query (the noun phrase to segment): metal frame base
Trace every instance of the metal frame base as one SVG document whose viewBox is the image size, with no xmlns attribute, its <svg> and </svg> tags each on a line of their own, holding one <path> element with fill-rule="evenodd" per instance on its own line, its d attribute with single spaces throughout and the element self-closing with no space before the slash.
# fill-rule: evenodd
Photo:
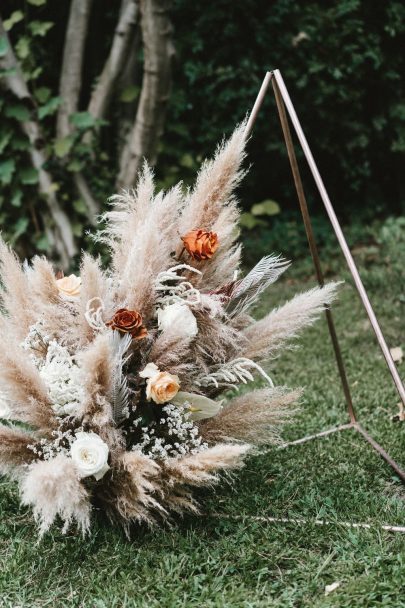
<svg viewBox="0 0 405 608">
<path fill-rule="evenodd" d="M 250 136 L 262 104 L 271 82 L 273 90 L 297 195 L 318 282 L 320 286 L 324 286 L 324 276 L 322 271 L 320 257 L 315 240 L 311 221 L 291 134 L 287 112 L 307 161 L 320 195 L 364 307 L 366 311 L 385 359 L 393 381 L 400 397 L 405 407 L 405 388 L 400 377 L 366 291 L 325 187 L 298 118 L 281 74 L 279 70 L 267 72 L 248 120 L 245 132 L 245 140 Z M 326 308 L 325 314 L 337 364 L 350 422 L 282 445 L 281 449 L 286 447 L 300 444 L 338 432 L 348 429 L 353 429 L 360 434 L 370 445 L 389 465 L 405 484 L 405 471 L 359 423 L 354 410 L 349 383 L 347 377 L 343 359 L 331 311 Z"/>
</svg>

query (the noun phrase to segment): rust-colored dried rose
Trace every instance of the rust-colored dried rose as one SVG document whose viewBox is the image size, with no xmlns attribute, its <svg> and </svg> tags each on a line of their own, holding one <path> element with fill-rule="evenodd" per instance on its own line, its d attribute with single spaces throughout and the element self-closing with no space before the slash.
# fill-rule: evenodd
<svg viewBox="0 0 405 608">
<path fill-rule="evenodd" d="M 139 312 L 122 308 L 116 312 L 111 320 L 106 323 L 107 326 L 122 333 L 129 333 L 135 339 L 143 339 L 147 334 L 147 330 L 142 324 L 142 317 Z"/>
<path fill-rule="evenodd" d="M 218 238 L 216 233 L 200 229 L 191 231 L 181 238 L 185 248 L 192 258 L 196 260 L 203 260 L 210 259 L 218 248 Z"/>
</svg>

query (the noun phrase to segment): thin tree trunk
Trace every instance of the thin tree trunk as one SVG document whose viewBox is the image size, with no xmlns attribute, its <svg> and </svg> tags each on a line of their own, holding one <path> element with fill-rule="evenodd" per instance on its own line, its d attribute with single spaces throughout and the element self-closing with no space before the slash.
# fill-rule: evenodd
<svg viewBox="0 0 405 608">
<path fill-rule="evenodd" d="M 142 67 L 138 59 L 141 42 L 140 28 L 136 28 L 135 34 L 132 38 L 128 51 L 126 61 L 122 71 L 117 81 L 117 90 L 121 91 L 135 85 L 138 79 L 138 74 Z M 117 117 L 116 138 L 117 154 L 117 158 L 121 158 L 122 152 L 134 122 L 137 106 L 137 102 L 119 102 L 119 109 Z"/>
<path fill-rule="evenodd" d="M 113 93 L 116 82 L 122 70 L 127 57 L 131 39 L 136 22 L 137 12 L 137 4 L 136 0 L 122 0 L 118 23 L 114 33 L 112 45 L 106 62 L 91 96 L 88 110 L 95 118 L 100 119 L 105 116 Z"/>
<path fill-rule="evenodd" d="M 54 184 L 51 175 L 43 168 L 48 158 L 42 144 L 44 140 L 40 126 L 36 121 L 31 119 L 20 124 L 30 141 L 29 152 L 33 166 L 38 171 L 39 185 L 39 190 L 46 200 L 56 231 L 54 238 L 54 246 L 61 259 L 63 266 L 67 268 L 71 259 L 77 252 L 70 221 L 60 205 L 55 194 Z M 0 60 L 0 67 L 6 70 L 10 70 L 8 74 L 3 77 L 3 83 L 17 98 L 25 100 L 34 108 L 34 103 L 14 53 L 7 33 L 4 29 L 3 22 L 0 16 L 0 36 L 6 39 L 8 47 L 6 54 Z"/>
<path fill-rule="evenodd" d="M 92 0 L 72 0 L 65 40 L 61 73 L 59 92 L 62 102 L 59 108 L 57 119 L 57 138 L 68 136 L 72 130 L 69 120 L 70 115 L 77 111 L 82 79 L 82 70 L 84 50 Z"/>
<path fill-rule="evenodd" d="M 74 130 L 69 120 L 72 113 L 78 112 L 78 104 L 80 95 L 85 45 L 92 0 L 72 0 L 65 40 L 59 90 L 59 94 L 62 99 L 57 118 L 57 138 L 68 136 Z M 94 225 L 100 209 L 98 202 L 94 199 L 83 173 L 77 172 L 73 174 L 74 182 L 80 196 L 86 205 L 88 219 Z"/>
<path fill-rule="evenodd" d="M 129 187 L 133 185 L 144 156 L 153 165 L 156 160 L 158 143 L 163 130 L 166 109 L 171 87 L 171 67 L 174 50 L 172 42 L 172 28 L 168 13 L 170 0 L 140 0 L 141 27 L 144 50 L 144 70 L 141 94 L 134 124 L 122 153 L 117 183 L 118 187 Z"/>
</svg>

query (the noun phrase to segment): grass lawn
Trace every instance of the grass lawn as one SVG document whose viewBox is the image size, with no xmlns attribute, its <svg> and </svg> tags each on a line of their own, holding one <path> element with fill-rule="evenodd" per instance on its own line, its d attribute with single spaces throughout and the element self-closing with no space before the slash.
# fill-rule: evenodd
<svg viewBox="0 0 405 608">
<path fill-rule="evenodd" d="M 63 536 L 56 527 L 38 544 L 30 511 L 20 507 L 14 484 L 0 480 L 0 607 L 87 607 L 91 608 L 258 607 L 405 607 L 405 535 L 380 530 L 379 524 L 405 525 L 405 490 L 390 469 L 352 429 L 347 431 L 283 450 L 273 449 L 261 456 L 251 457 L 233 485 L 226 483 L 202 496 L 207 513 L 221 513 L 231 517 L 210 516 L 184 519 L 171 528 L 137 531 L 130 543 L 119 531 L 95 521 L 91 538 L 83 540 L 73 535 Z M 334 307 L 336 323 L 354 395 L 354 402 L 363 424 L 400 464 L 405 465 L 405 424 L 390 420 L 397 411 L 398 398 L 342 259 L 336 253 L 327 266 L 328 273 L 346 279 L 339 302 Z M 302 406 L 293 423 L 283 431 L 287 441 L 348 421 L 325 322 L 321 321 L 305 333 L 298 349 L 291 350 L 271 364 L 271 374 L 278 384 L 306 387 Z M 363 247 L 356 255 L 365 269 L 364 278 L 390 346 L 405 346 L 403 293 L 405 258 L 405 243 L 401 238 L 395 247 Z M 306 260 L 297 260 L 295 268 L 272 289 L 263 302 L 263 310 L 316 283 Z M 341 525 L 320 526 L 267 523 L 254 520 L 257 515 L 308 519 L 324 518 L 336 522 L 367 522 L 376 526 L 370 530 L 347 528 Z M 337 581 L 341 585 L 326 597 L 325 586 Z M 405 376 L 405 362 L 398 367 Z"/>
</svg>

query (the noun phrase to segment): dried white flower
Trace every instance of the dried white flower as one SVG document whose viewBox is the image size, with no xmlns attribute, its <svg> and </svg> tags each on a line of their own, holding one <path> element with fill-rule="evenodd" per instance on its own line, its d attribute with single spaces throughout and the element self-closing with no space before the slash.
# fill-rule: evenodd
<svg viewBox="0 0 405 608">
<path fill-rule="evenodd" d="M 55 339 L 49 342 L 45 360 L 37 362 L 39 368 L 39 372 L 48 389 L 54 412 L 58 415 L 71 415 L 76 413 L 78 407 L 82 401 L 84 396 L 83 385 L 83 379 L 81 369 L 65 347 L 61 346 Z"/>
<path fill-rule="evenodd" d="M 182 337 L 195 337 L 198 332 L 198 326 L 195 316 L 187 305 L 180 302 L 176 302 L 158 310 L 158 326 L 161 331 L 170 331 Z"/>
</svg>

